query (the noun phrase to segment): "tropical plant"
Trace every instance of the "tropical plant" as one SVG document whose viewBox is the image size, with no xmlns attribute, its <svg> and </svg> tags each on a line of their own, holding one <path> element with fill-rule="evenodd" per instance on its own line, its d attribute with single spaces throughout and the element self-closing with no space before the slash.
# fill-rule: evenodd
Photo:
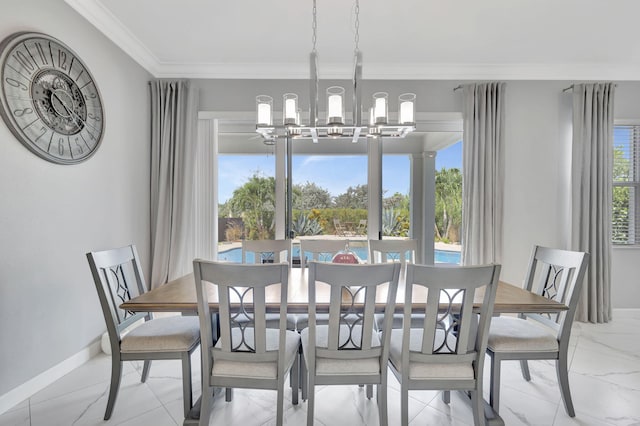
<svg viewBox="0 0 640 426">
<path fill-rule="evenodd" d="M 405 215 L 401 214 L 391 207 L 387 209 L 383 209 L 382 216 L 382 232 L 384 236 L 407 236 L 409 228 L 409 220 Z"/>
<path fill-rule="evenodd" d="M 292 230 L 296 236 L 306 236 L 319 235 L 323 233 L 323 229 L 319 222 L 315 219 L 311 218 L 307 215 L 301 213 L 292 223 Z"/>
<path fill-rule="evenodd" d="M 256 172 L 244 185 L 234 190 L 232 197 L 226 204 L 232 217 L 241 217 L 245 225 L 247 239 L 274 239 L 274 227 L 275 203 L 275 177 L 262 177 Z"/>
<path fill-rule="evenodd" d="M 459 168 L 443 168 L 436 172 L 435 191 L 436 199 L 435 214 L 436 218 L 435 229 L 435 236 L 437 240 L 454 242 L 459 241 L 459 230 L 462 219 L 462 175 Z"/>
<path fill-rule="evenodd" d="M 225 230 L 225 237 L 226 241 L 237 241 L 242 239 L 244 235 L 244 231 L 242 223 L 234 222 L 230 222 Z"/>
</svg>

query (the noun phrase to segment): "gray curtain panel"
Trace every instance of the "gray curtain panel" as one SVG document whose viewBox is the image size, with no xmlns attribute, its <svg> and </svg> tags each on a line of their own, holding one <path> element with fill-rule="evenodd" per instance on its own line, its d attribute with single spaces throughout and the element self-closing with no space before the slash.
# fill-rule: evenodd
<svg viewBox="0 0 640 426">
<path fill-rule="evenodd" d="M 505 93 L 506 85 L 503 81 L 478 84 L 463 84 L 463 202 L 462 225 L 462 264 L 467 265 L 475 265 L 501 262 L 502 251 L 503 203 L 504 173 L 504 141 Z"/>
<path fill-rule="evenodd" d="M 573 88 L 572 190 L 571 205 L 571 250 L 590 252 L 590 258 L 576 314 L 577 321 L 607 322 L 611 319 L 612 309 L 610 300 L 611 290 L 611 233 L 613 117 L 615 84 L 609 83 L 596 83 L 594 84 L 576 84 Z"/>
<path fill-rule="evenodd" d="M 193 209 L 195 148 L 196 144 L 198 92 L 190 87 L 187 81 L 174 81 L 159 80 L 150 82 L 151 118 L 151 248 L 152 255 L 151 272 L 151 287 L 154 288 L 191 271 L 194 249 Z"/>
</svg>

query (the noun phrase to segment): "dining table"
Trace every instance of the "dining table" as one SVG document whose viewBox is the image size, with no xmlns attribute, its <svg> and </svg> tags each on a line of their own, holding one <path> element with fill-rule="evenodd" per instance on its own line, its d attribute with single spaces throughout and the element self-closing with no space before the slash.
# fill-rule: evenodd
<svg viewBox="0 0 640 426">
<path fill-rule="evenodd" d="M 190 315 L 197 314 L 197 301 L 194 274 L 187 274 L 122 303 L 119 308 L 132 312 L 174 312 Z M 506 282 L 499 281 L 494 306 L 494 315 L 503 314 L 536 313 L 559 313 L 569 308 L 565 305 Z M 290 268 L 287 297 L 287 313 L 303 314 L 308 312 L 308 301 L 307 268 Z M 270 286 L 265 295 L 267 312 L 278 312 L 280 308 L 280 290 L 275 286 Z M 329 302 L 329 288 L 321 285 L 316 288 L 316 312 L 328 312 Z M 493 426 L 504 425 L 502 418 L 485 401 L 485 415 L 486 423 Z M 218 298 L 217 289 L 214 284 L 206 283 L 209 303 L 212 313 L 216 313 L 218 309 Z M 404 283 L 401 278 L 398 288 L 395 309 L 396 314 L 403 312 L 405 301 Z M 184 420 L 183 425 L 198 425 L 199 411 L 199 401 L 194 404 L 189 416 Z M 419 288 L 414 290 L 412 303 L 419 313 L 420 300 L 423 306 L 426 299 L 425 290 Z M 386 305 L 387 293 L 383 290 L 376 293 L 376 311 L 383 312 Z M 483 303 L 484 293 L 482 289 L 475 294 L 474 309 L 479 311 Z M 442 300 L 442 308 L 446 309 L 450 306 L 448 301 Z M 348 300 L 357 309 L 358 301 Z"/>
</svg>

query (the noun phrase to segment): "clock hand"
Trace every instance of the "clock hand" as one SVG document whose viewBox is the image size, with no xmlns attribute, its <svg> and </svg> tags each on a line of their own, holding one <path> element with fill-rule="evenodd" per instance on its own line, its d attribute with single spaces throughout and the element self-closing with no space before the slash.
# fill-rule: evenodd
<svg viewBox="0 0 640 426">
<path fill-rule="evenodd" d="M 71 109 L 68 108 L 61 99 L 54 91 L 52 94 L 53 98 L 54 97 L 58 100 L 65 110 L 72 118 L 76 124 L 80 124 L 77 122 L 79 121 L 85 126 L 90 127 L 94 130 L 97 131 L 99 130 L 95 127 L 91 125 L 84 120 L 76 113 Z"/>
</svg>

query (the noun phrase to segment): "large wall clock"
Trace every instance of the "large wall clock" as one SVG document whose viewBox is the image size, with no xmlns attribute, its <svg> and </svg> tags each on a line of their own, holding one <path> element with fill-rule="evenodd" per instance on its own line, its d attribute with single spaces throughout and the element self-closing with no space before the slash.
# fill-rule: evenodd
<svg viewBox="0 0 640 426">
<path fill-rule="evenodd" d="M 76 54 L 62 42 L 45 34 L 29 32 L 20 32 L 7 37 L 0 45 L 1 87 L 1 104 L 0 113 L 13 134 L 32 152 L 49 161 L 60 164 L 73 164 L 81 162 L 92 156 L 100 145 L 105 128 L 104 113 L 100 94 L 94 79 L 88 69 Z"/>
</svg>

